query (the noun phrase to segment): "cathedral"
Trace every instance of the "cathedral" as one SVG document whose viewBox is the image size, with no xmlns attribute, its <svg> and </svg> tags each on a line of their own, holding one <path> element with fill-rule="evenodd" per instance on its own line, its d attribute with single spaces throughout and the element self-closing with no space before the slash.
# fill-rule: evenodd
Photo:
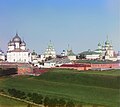
<svg viewBox="0 0 120 107">
<path fill-rule="evenodd" d="M 104 45 L 101 45 L 99 42 L 98 47 L 99 48 L 94 51 L 98 53 L 99 53 L 101 58 L 104 59 L 108 59 L 108 60 L 112 58 L 114 58 L 114 52 L 112 44 L 107 40 L 109 39 L 106 40 Z"/>
<path fill-rule="evenodd" d="M 23 42 L 20 37 L 19 37 L 17 33 L 16 34 L 14 38 L 11 38 L 13 39 L 9 41 L 8 44 L 7 59 L 8 62 L 12 62 L 23 63 L 27 63 L 31 62 L 31 54 L 27 48 L 26 50 L 26 44 L 23 39 Z"/>
<path fill-rule="evenodd" d="M 51 57 L 52 58 L 56 58 L 56 52 L 53 45 L 51 41 L 50 40 L 50 44 L 49 42 L 47 49 L 46 47 L 46 50 L 44 54 L 44 57 L 47 58 Z"/>
</svg>

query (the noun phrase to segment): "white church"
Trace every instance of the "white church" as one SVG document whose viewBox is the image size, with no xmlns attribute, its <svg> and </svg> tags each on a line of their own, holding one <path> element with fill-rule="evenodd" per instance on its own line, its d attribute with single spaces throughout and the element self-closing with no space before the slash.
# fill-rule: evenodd
<svg viewBox="0 0 120 107">
<path fill-rule="evenodd" d="M 45 51 L 44 56 L 46 58 L 50 58 L 48 57 L 55 58 L 56 58 L 56 52 L 53 45 L 51 41 L 50 42 L 48 45 L 48 46 Z"/>
<path fill-rule="evenodd" d="M 11 38 L 13 39 L 9 41 L 8 45 L 7 58 L 7 62 L 12 62 L 23 63 L 27 63 L 31 62 L 31 52 L 30 54 L 29 49 L 26 49 L 26 44 L 23 39 L 23 42 L 20 37 L 19 37 L 17 33 L 16 34 L 14 38 Z"/>
</svg>

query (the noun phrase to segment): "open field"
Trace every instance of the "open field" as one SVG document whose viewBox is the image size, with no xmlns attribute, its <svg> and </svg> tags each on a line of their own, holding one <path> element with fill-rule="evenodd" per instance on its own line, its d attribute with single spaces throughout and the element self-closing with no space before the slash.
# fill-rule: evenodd
<svg viewBox="0 0 120 107">
<path fill-rule="evenodd" d="M 0 107 L 27 107 L 27 104 L 24 103 L 19 101 L 14 100 L 1 96 L 0 97 Z"/>
<path fill-rule="evenodd" d="M 27 76 L 3 77 L 0 78 L 0 88 L 2 89 L 15 88 L 19 90 L 23 91 L 27 93 L 30 92 L 34 92 L 42 94 L 44 96 L 48 95 L 47 96 L 60 98 L 71 99 L 76 103 L 89 104 L 87 105 L 95 104 L 108 106 L 113 107 L 120 107 L 118 106 L 120 103 L 119 101 L 120 97 L 120 92 L 119 88 L 120 88 L 119 84 L 120 80 L 120 74 L 119 76 L 120 71 L 119 70 L 113 71 L 104 71 L 96 72 L 98 71 L 88 72 L 79 72 L 75 70 L 59 69 L 52 69 L 38 77 L 31 76 Z"/>
</svg>

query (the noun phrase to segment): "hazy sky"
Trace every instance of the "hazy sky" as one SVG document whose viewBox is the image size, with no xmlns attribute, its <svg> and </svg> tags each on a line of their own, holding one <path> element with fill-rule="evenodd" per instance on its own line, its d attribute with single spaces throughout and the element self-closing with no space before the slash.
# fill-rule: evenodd
<svg viewBox="0 0 120 107">
<path fill-rule="evenodd" d="M 120 4 L 119 0 L 0 0 L 0 48 L 4 50 L 5 51 L 7 51 L 7 45 L 8 41 L 14 37 L 17 31 L 19 35 L 22 39 L 24 39 L 27 44 L 27 48 L 28 48 L 32 51 L 33 49 L 40 53 L 44 52 L 46 47 L 50 40 L 52 41 L 54 45 L 57 52 L 58 53 L 60 53 L 63 49 L 67 49 L 68 45 L 68 43 L 75 53 L 78 53 L 85 50 L 98 48 L 97 47 L 98 42 L 104 43 L 108 34 L 109 38 L 109 39 L 112 43 L 115 49 L 116 50 L 120 50 L 120 30 L 119 32 L 120 26 L 119 27 L 120 23 L 119 19 L 120 17 L 119 11 L 120 13 Z"/>
</svg>

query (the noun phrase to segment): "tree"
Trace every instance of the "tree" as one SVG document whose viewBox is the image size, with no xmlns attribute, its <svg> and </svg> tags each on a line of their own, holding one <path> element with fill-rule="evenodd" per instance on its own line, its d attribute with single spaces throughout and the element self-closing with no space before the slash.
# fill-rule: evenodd
<svg viewBox="0 0 120 107">
<path fill-rule="evenodd" d="M 93 107 L 99 107 L 97 105 L 93 105 Z"/>
<path fill-rule="evenodd" d="M 32 93 L 34 94 L 31 94 L 31 98 L 30 98 L 33 102 L 38 104 L 42 104 L 42 99 L 43 99 L 42 95 L 36 93 Z"/>
<path fill-rule="evenodd" d="M 13 88 L 14 89 L 8 89 L 8 92 L 11 96 L 23 99 L 27 98 L 26 97 L 26 96 L 25 92 L 23 92 L 19 90 L 17 90 Z"/>
<path fill-rule="evenodd" d="M 66 103 L 67 102 L 63 99 L 59 99 L 59 100 L 58 104 L 59 102 L 58 106 L 60 107 L 64 107 Z"/>
<path fill-rule="evenodd" d="M 78 104 L 77 107 L 82 107 L 82 104 Z"/>
<path fill-rule="evenodd" d="M 48 107 L 56 107 L 58 103 L 58 100 L 55 98 L 51 98 L 53 99 L 50 99 Z"/>
<path fill-rule="evenodd" d="M 49 97 L 45 97 L 44 100 L 44 105 L 45 107 L 49 105 L 50 100 Z"/>
<path fill-rule="evenodd" d="M 74 105 L 73 101 L 68 101 L 66 105 L 66 107 L 75 107 L 75 103 Z"/>
<path fill-rule="evenodd" d="M 54 98 L 52 99 L 53 107 L 56 107 L 58 104 L 58 99 L 56 98 Z"/>
<path fill-rule="evenodd" d="M 85 59 L 86 58 L 85 54 L 79 54 L 79 59 Z"/>
<path fill-rule="evenodd" d="M 32 107 L 32 105 L 30 104 L 28 104 L 27 107 Z"/>
</svg>

